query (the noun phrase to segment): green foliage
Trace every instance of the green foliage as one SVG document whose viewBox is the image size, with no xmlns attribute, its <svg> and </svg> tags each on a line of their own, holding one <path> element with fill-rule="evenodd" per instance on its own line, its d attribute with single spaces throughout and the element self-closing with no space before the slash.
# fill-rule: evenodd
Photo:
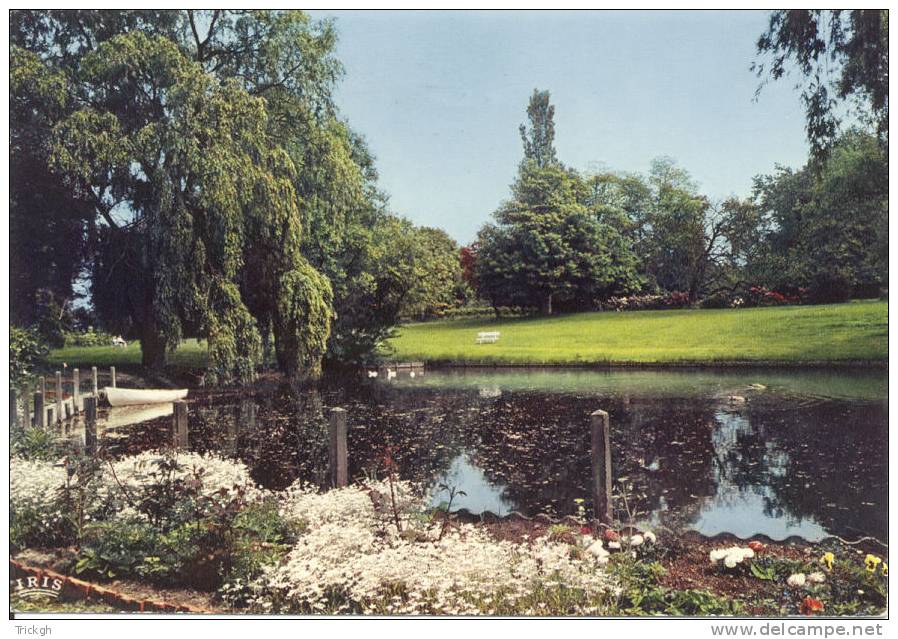
<svg viewBox="0 0 898 639">
<path fill-rule="evenodd" d="M 459 260 L 459 248 L 456 242 L 440 229 L 423 227 L 411 229 L 413 253 L 407 257 L 413 262 L 414 268 L 409 276 L 411 287 L 403 301 L 400 313 L 404 318 L 424 319 L 441 315 L 451 308 L 457 306 L 464 293 L 461 264 Z"/>
<path fill-rule="evenodd" d="M 770 566 L 764 567 L 757 561 L 753 561 L 750 566 L 750 571 L 752 575 L 758 579 L 765 581 L 773 581 L 776 577 L 776 573 L 774 568 Z"/>
<path fill-rule="evenodd" d="M 33 310 L 33 327 L 43 343 L 50 347 L 61 347 L 65 341 L 65 332 L 67 327 L 65 310 L 50 290 L 46 289 L 40 289 L 35 292 Z"/>
<path fill-rule="evenodd" d="M 535 88 L 528 104 L 527 113 L 530 124 L 529 128 L 522 123 L 519 128 L 524 148 L 524 162 L 533 161 L 537 167 L 541 168 L 557 163 L 556 151 L 553 144 L 555 135 L 554 124 L 554 116 L 555 106 L 550 104 L 550 91 L 539 91 Z"/>
<path fill-rule="evenodd" d="M 812 300 L 819 302 L 842 301 L 856 295 L 875 296 L 888 281 L 888 161 L 875 140 L 867 134 L 851 131 L 837 142 L 822 165 L 815 167 L 809 164 L 797 172 L 782 168 L 774 175 L 758 176 L 755 181 L 755 194 L 766 225 L 765 246 L 748 264 L 748 270 L 762 283 L 775 290 L 793 290 L 797 287 L 808 287 Z"/>
<path fill-rule="evenodd" d="M 632 254 L 620 243 L 616 229 L 597 220 L 582 203 L 586 193 L 583 182 L 575 173 L 555 164 L 540 169 L 535 162 L 525 162 L 512 189 L 513 198 L 495 213 L 497 224 L 484 226 L 478 237 L 476 275 L 481 294 L 490 299 L 494 306 L 513 304 L 536 305 L 546 314 L 551 314 L 555 305 L 590 306 L 593 301 L 633 290 L 638 286 Z"/>
<path fill-rule="evenodd" d="M 45 66 L 38 55 L 14 46 L 10 52 L 10 179 L 9 221 L 10 241 L 10 308 L 12 321 L 21 325 L 41 325 L 41 333 L 50 345 L 61 344 L 59 320 L 62 309 L 73 296 L 73 283 L 86 258 L 88 249 L 87 222 L 91 217 L 91 208 L 83 196 L 67 187 L 62 177 L 49 170 L 49 144 L 53 124 L 67 111 L 70 100 L 69 86 L 64 74 Z"/>
<path fill-rule="evenodd" d="M 103 331 L 96 331 L 91 325 L 86 331 L 82 332 L 68 331 L 65 336 L 65 347 L 80 347 L 107 346 L 111 345 L 113 337 L 111 334 Z"/>
<path fill-rule="evenodd" d="M 306 263 L 300 267 L 284 274 L 280 281 L 277 308 L 274 318 L 274 332 L 281 369 L 293 378 L 316 379 L 320 373 L 321 360 L 325 352 L 330 329 L 333 296 L 328 280 Z"/>
<path fill-rule="evenodd" d="M 815 159 L 823 159 L 838 135 L 840 122 L 839 106 L 854 102 L 856 116 L 874 123 L 879 138 L 888 144 L 888 11 L 880 9 L 830 10 L 808 9 L 771 11 L 767 30 L 757 41 L 757 54 L 770 57 L 770 67 L 761 62 L 752 65 L 759 77 L 779 80 L 788 74 L 793 64 L 804 77 L 801 96 L 806 109 L 807 135 Z"/>
<path fill-rule="evenodd" d="M 185 333 L 210 337 L 210 380 L 245 380 L 259 360 L 259 332 L 250 315 L 266 334 L 276 319 L 289 351 L 279 355 L 278 361 L 307 375 L 320 367 L 315 359 L 332 314 L 319 308 L 331 302 L 326 280 L 312 274 L 304 257 L 331 282 L 338 295 L 349 292 L 357 275 L 376 271 L 377 263 L 357 271 L 352 263 L 378 196 L 372 185 L 377 176 L 364 144 L 337 118 L 330 94 L 342 68 L 333 54 L 337 37 L 330 21 L 316 22 L 299 11 L 16 11 L 11 17 L 14 76 L 23 116 L 36 112 L 40 118 L 32 138 L 51 141 L 39 159 L 60 182 L 67 197 L 85 196 L 87 214 L 80 230 L 97 236 L 92 264 L 92 294 L 98 313 L 110 329 L 140 338 L 144 365 L 158 369 Z M 365 325 L 362 316 L 351 322 L 352 299 L 337 297 L 336 311 L 356 327 Z M 280 285 L 291 282 L 297 285 L 281 308 Z M 46 209 L 40 223 L 47 224 L 57 212 Z"/>
<path fill-rule="evenodd" d="M 75 81 L 94 88 L 89 103 L 56 124 L 51 165 L 73 183 L 98 191 L 101 205 L 110 210 L 125 203 L 135 214 L 126 230 L 110 217 L 100 237 L 100 253 L 92 289 L 98 312 L 140 335 L 145 365 L 156 368 L 164 363 L 166 350 L 174 349 L 187 326 L 208 336 L 211 381 L 248 381 L 261 356 L 260 335 L 237 286 L 248 250 L 256 238 L 271 245 L 260 268 L 257 264 L 252 276 L 270 275 L 274 281 L 256 281 L 273 296 L 280 273 L 303 267 L 299 249 L 301 219 L 292 179 L 294 163 L 268 138 L 266 104 L 229 81 L 221 83 L 185 56 L 171 40 L 137 32 L 114 36 L 84 56 Z M 318 342 L 328 323 L 320 313 L 304 317 Z M 318 277 L 305 291 L 313 306 L 327 284 Z M 145 97 L 126 109 L 119 101 L 119 94 Z M 104 89 L 117 82 L 115 95 Z"/>
<path fill-rule="evenodd" d="M 34 330 L 10 325 L 9 348 L 9 377 L 11 385 L 18 385 L 33 377 L 38 369 L 45 362 L 48 351 Z"/>
<path fill-rule="evenodd" d="M 252 593 L 248 588 L 249 583 L 261 575 L 266 567 L 277 563 L 285 557 L 291 545 L 306 528 L 302 522 L 291 521 L 282 516 L 275 500 L 267 500 L 249 506 L 240 513 L 235 522 L 235 530 L 237 534 L 230 560 L 229 571 L 218 592 L 219 596 L 232 607 L 246 606 Z"/>
<path fill-rule="evenodd" d="M 694 589 L 677 590 L 660 585 L 657 580 L 665 573 L 665 569 L 659 563 L 634 560 L 625 553 L 615 554 L 609 565 L 609 571 L 620 579 L 623 591 L 619 603 L 622 613 L 628 615 L 659 615 L 685 616 L 740 615 L 743 611 L 743 605 L 739 600 L 728 597 L 719 596 L 707 591 Z"/>
<path fill-rule="evenodd" d="M 154 564 L 149 558 L 154 556 L 159 542 L 157 531 L 149 524 L 139 520 L 129 521 L 98 522 L 90 526 L 82 542 L 82 546 L 73 566 L 75 573 L 89 578 L 96 577 L 111 579 L 132 576 L 146 577 L 152 573 Z"/>
<path fill-rule="evenodd" d="M 47 461 L 59 459 L 67 449 L 59 442 L 57 434 L 51 430 L 39 428 L 31 428 L 30 424 L 13 430 L 10 437 L 11 454 L 22 459 L 33 460 L 43 460 Z"/>
<path fill-rule="evenodd" d="M 10 508 L 9 530 L 10 534 L 9 540 L 11 548 L 50 548 L 68 545 L 72 539 L 71 532 L 66 522 L 54 520 L 48 521 L 47 513 L 43 509 L 35 507 Z"/>
</svg>

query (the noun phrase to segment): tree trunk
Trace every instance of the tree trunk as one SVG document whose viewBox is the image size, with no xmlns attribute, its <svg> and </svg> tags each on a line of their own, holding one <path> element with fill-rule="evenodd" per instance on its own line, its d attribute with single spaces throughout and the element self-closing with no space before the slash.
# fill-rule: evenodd
<svg viewBox="0 0 898 639">
<path fill-rule="evenodd" d="M 142 357 L 142 363 L 143 367 L 150 371 L 158 373 L 164 369 L 167 360 L 167 356 L 165 340 L 163 335 L 152 325 L 144 329 L 140 338 Z"/>
<path fill-rule="evenodd" d="M 542 302 L 541 309 L 541 315 L 552 315 L 552 301 L 553 295 L 550 293 L 545 296 Z"/>
</svg>

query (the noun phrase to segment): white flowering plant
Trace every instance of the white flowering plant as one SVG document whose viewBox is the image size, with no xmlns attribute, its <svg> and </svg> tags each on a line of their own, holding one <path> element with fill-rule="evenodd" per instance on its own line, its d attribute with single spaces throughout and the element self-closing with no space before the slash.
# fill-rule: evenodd
<svg viewBox="0 0 898 639">
<path fill-rule="evenodd" d="M 230 563 L 241 540 L 249 536 L 258 541 L 261 533 L 240 523 L 244 512 L 266 500 L 267 493 L 253 485 L 243 464 L 222 458 L 191 453 L 149 452 L 116 461 L 96 457 L 70 456 L 57 462 L 11 459 L 11 533 L 15 546 L 64 546 L 74 544 L 80 549 L 74 564 L 76 572 L 105 577 L 128 574 L 171 581 L 196 578 L 205 587 L 216 587 L 225 563 Z M 278 527 L 267 525 L 261 537 Z M 204 567 L 197 558 L 211 556 Z"/>
<path fill-rule="evenodd" d="M 740 566 L 748 565 L 748 560 L 754 558 L 755 554 L 754 549 L 747 547 L 734 546 L 724 548 L 713 549 L 709 554 L 709 558 L 712 565 L 729 570 L 733 570 Z"/>
<path fill-rule="evenodd" d="M 321 494 L 299 484 L 288 489 L 282 502 L 282 515 L 308 523 L 309 531 L 300 537 L 281 564 L 271 566 L 261 578 L 243 586 L 253 607 L 261 611 L 281 611 L 306 613 L 421 614 L 539 614 L 550 599 L 553 613 L 588 614 L 613 601 L 616 595 L 615 582 L 604 573 L 597 554 L 543 537 L 521 543 L 494 540 L 484 529 L 469 525 L 457 525 L 440 535 L 440 527 L 422 527 L 414 517 L 404 518 L 401 532 L 390 523 L 391 514 L 380 499 L 390 488 L 381 482 L 361 487 L 350 487 Z M 409 484 L 393 482 L 404 512 L 410 513 L 421 506 Z"/>
</svg>

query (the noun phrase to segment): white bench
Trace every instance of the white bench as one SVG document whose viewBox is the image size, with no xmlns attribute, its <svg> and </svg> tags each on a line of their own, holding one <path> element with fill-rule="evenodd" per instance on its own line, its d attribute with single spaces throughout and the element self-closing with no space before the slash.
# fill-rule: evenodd
<svg viewBox="0 0 898 639">
<path fill-rule="evenodd" d="M 497 342 L 500 336 L 500 332 L 496 331 L 497 332 L 479 332 L 475 344 L 493 343 Z"/>
</svg>

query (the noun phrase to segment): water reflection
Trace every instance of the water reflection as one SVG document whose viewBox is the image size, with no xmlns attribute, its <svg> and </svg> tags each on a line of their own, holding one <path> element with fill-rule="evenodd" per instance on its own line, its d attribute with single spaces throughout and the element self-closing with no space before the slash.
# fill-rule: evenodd
<svg viewBox="0 0 898 639">
<path fill-rule="evenodd" d="M 672 528 L 692 528 L 707 534 L 730 532 L 743 536 L 759 533 L 780 539 L 793 534 L 816 540 L 830 533 L 851 539 L 866 534 L 887 539 L 887 406 L 882 373 L 782 372 L 673 373 L 556 371 L 553 379 L 544 370 L 531 377 L 517 373 L 471 371 L 371 379 L 366 383 L 294 395 L 271 395 L 255 398 L 257 418 L 248 418 L 246 405 L 198 395 L 190 406 L 190 445 L 197 451 L 217 450 L 244 460 L 258 482 L 278 490 L 298 478 L 323 484 L 327 468 L 327 408 L 340 405 L 349 411 L 350 476 L 383 476 L 383 450 L 390 445 L 402 476 L 427 490 L 435 504 L 447 498 L 436 489 L 440 483 L 466 491 L 452 506 L 477 511 L 569 514 L 576 511 L 575 499 L 590 497 L 589 414 L 600 407 L 610 412 L 617 517 L 648 520 Z M 161 444 L 167 436 L 167 420 L 135 426 L 120 447 L 123 453 Z M 733 393 L 747 398 L 744 404 L 728 401 Z"/>
<path fill-rule="evenodd" d="M 465 509 L 474 513 L 490 512 L 503 517 L 515 509 L 515 504 L 505 497 L 506 487 L 495 485 L 472 460 L 466 452 L 453 459 L 447 471 L 437 477 L 428 491 L 431 506 L 445 508 L 450 506 L 448 499 L 452 498 L 451 511 Z M 451 489 L 458 489 L 462 494 L 449 495 Z"/>
</svg>

